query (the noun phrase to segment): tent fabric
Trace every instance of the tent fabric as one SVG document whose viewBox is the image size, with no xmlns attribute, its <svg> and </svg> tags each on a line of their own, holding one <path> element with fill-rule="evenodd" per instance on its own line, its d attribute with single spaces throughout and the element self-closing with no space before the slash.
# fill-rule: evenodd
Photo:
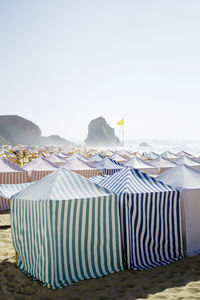
<svg viewBox="0 0 200 300">
<path fill-rule="evenodd" d="M 158 174 L 160 174 L 166 171 L 171 168 L 175 167 L 177 164 L 174 162 L 168 159 L 161 156 L 158 157 L 151 161 L 151 164 L 157 168 L 158 170 Z"/>
<path fill-rule="evenodd" d="M 47 158 L 41 157 L 38 158 L 33 160 L 29 163 L 24 166 L 24 169 L 28 171 L 29 173 L 29 181 L 37 181 L 48 175 L 57 170 L 58 170 L 58 166 L 52 162 L 47 160 Z"/>
<path fill-rule="evenodd" d="M 200 170 L 200 163 L 189 157 L 185 155 L 180 156 L 176 161 L 175 160 L 176 164 L 184 164 L 192 167 L 198 170 Z"/>
<path fill-rule="evenodd" d="M 122 162 L 121 163 L 126 161 L 127 159 L 122 155 L 116 152 L 111 156 L 110 155 L 110 159 L 114 160 L 118 162 Z"/>
<path fill-rule="evenodd" d="M 10 210 L 10 199 L 4 198 L 0 196 L 0 211 Z"/>
<path fill-rule="evenodd" d="M 75 172 L 78 174 L 83 176 L 87 178 L 96 176 L 100 174 L 100 169 L 96 168 L 91 162 L 87 162 L 82 160 L 81 159 L 76 157 L 71 157 L 73 158 L 68 159 L 64 166 L 63 167 L 67 169 Z"/>
<path fill-rule="evenodd" d="M 89 180 L 94 183 L 99 184 L 99 182 L 103 180 L 105 178 L 109 176 L 109 175 L 104 176 L 98 175 L 99 176 L 91 177 L 90 176 Z"/>
<path fill-rule="evenodd" d="M 170 151 L 167 151 L 163 152 L 160 156 L 171 160 L 175 160 L 179 157 L 177 155 Z"/>
<path fill-rule="evenodd" d="M 101 161 L 104 157 L 103 156 L 99 154 L 97 154 L 93 155 L 91 158 L 90 156 L 90 161 L 95 162 Z"/>
<path fill-rule="evenodd" d="M 66 163 L 66 159 L 65 159 L 54 153 L 51 155 L 46 157 L 47 160 L 54 163 L 55 165 L 59 167 L 64 165 Z"/>
<path fill-rule="evenodd" d="M 121 234 L 119 221 L 118 200 L 118 196 L 114 194 L 102 187 L 91 182 L 87 179 L 63 168 L 53 173 L 19 193 L 12 197 L 12 232 L 13 244 L 17 254 L 17 264 L 19 268 L 35 278 L 38 279 L 49 288 L 58 288 L 66 286 L 83 279 L 94 278 L 100 277 L 123 269 Z"/>
<path fill-rule="evenodd" d="M 24 169 L 28 171 L 54 171 L 58 169 L 58 166 L 57 166 L 52 162 L 43 157 L 39 157 L 39 158 L 34 159 L 30 162 L 25 165 L 24 164 Z"/>
<path fill-rule="evenodd" d="M 28 174 L 25 169 L 22 168 L 17 165 L 9 160 L 3 157 L 1 158 L 0 159 L 0 184 L 14 184 L 28 182 Z"/>
<path fill-rule="evenodd" d="M 183 225 L 184 252 L 188 256 L 192 256 L 200 253 L 200 217 L 199 219 L 200 213 L 200 172 L 193 168 L 186 165 L 179 165 L 174 168 L 162 174 L 157 178 L 165 183 L 170 184 L 177 188 L 178 188 L 182 191 L 181 196 L 181 205 Z"/>
<path fill-rule="evenodd" d="M 124 167 L 123 165 L 119 164 L 117 164 L 108 158 L 104 158 L 100 161 L 95 163 L 95 166 L 98 168 L 100 168 L 103 175 L 110 175 L 115 173 L 123 169 Z"/>
<path fill-rule="evenodd" d="M 181 151 L 175 154 L 179 157 L 183 156 L 187 156 L 191 158 L 193 158 L 193 155 L 189 153 L 184 151 Z"/>
<path fill-rule="evenodd" d="M 123 165 L 126 166 L 136 169 L 137 169 L 145 173 L 150 173 L 148 174 L 156 175 L 157 173 L 157 168 L 150 164 L 135 156 L 125 162 Z"/>
<path fill-rule="evenodd" d="M 32 183 L 24 183 L 20 184 L 1 184 L 0 187 L 0 211 L 7 210 L 11 209 L 10 208 L 10 200 L 11 196 L 15 194 L 24 189 Z"/>
<path fill-rule="evenodd" d="M 144 269 L 166 264 L 173 262 L 183 257 L 182 230 L 180 208 L 180 195 L 179 191 L 158 181 L 151 177 L 137 170 L 129 169 L 125 169 L 103 180 L 99 184 L 118 194 L 119 194 L 119 202 L 120 218 L 122 233 L 122 238 L 126 264 L 129 269 Z"/>
</svg>

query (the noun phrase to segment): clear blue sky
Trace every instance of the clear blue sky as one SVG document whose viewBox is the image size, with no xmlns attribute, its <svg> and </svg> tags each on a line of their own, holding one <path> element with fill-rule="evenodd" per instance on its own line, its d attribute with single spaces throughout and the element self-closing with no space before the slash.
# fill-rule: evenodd
<svg viewBox="0 0 200 300">
<path fill-rule="evenodd" d="M 11 0 L 0 0 L 0 114 L 17 114 L 31 120 L 40 126 L 44 136 L 57 133 L 70 140 L 80 140 L 85 138 L 87 134 L 87 127 L 90 120 L 99 116 L 104 116 L 110 125 L 116 128 L 116 124 L 124 115 L 126 124 L 125 130 L 126 138 L 199 138 L 200 128 L 200 0 L 194 0 L 89 0 L 35 0 L 31 1 Z"/>
</svg>

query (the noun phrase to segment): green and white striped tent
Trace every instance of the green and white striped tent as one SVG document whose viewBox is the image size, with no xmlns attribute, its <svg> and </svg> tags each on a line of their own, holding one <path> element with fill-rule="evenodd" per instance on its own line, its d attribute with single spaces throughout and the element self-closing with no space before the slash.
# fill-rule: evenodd
<svg viewBox="0 0 200 300">
<path fill-rule="evenodd" d="M 118 271 L 123 270 L 121 235 L 119 219 L 118 200 L 117 195 L 79 175 L 63 168 L 61 168 L 20 192 L 12 197 L 12 203 L 11 207 L 12 217 L 12 234 L 13 244 L 17 254 L 17 264 L 19 268 L 35 278 L 39 280 L 49 288 L 58 288 L 63 287 L 84 279 L 100 277 Z"/>
</svg>

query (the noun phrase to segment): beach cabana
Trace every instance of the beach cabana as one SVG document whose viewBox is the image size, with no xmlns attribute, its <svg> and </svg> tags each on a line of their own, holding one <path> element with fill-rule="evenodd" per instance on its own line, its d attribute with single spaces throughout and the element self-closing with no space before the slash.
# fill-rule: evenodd
<svg viewBox="0 0 200 300">
<path fill-rule="evenodd" d="M 61 167 L 62 166 L 66 163 L 66 159 L 65 159 L 54 153 L 51 155 L 46 157 L 47 160 L 53 163 L 58 167 Z"/>
<path fill-rule="evenodd" d="M 57 170 L 59 168 L 54 163 L 49 161 L 45 158 L 44 157 L 40 157 L 33 160 L 25 165 L 24 164 L 24 169 L 28 171 L 29 175 L 29 181 L 35 181 L 39 180 L 53 172 Z"/>
<path fill-rule="evenodd" d="M 190 156 L 182 155 L 184 156 L 180 156 L 176 161 L 175 160 L 176 164 L 184 164 L 188 166 L 192 167 L 198 170 L 200 170 L 200 163 L 197 161 L 189 157 Z"/>
<path fill-rule="evenodd" d="M 126 158 L 122 155 L 116 152 L 111 156 L 109 158 L 120 163 L 123 163 L 127 161 L 127 158 Z"/>
<path fill-rule="evenodd" d="M 181 202 L 183 225 L 183 231 L 185 254 L 189 256 L 195 255 L 200 253 L 200 172 L 195 169 L 185 165 L 179 165 L 174 168 L 164 173 L 156 178 L 165 183 L 173 186 L 180 189 L 182 191 L 181 196 Z"/>
<path fill-rule="evenodd" d="M 97 154 L 93 155 L 93 156 L 89 158 L 91 162 L 96 162 L 101 161 L 104 157 L 103 156 L 99 154 Z"/>
<path fill-rule="evenodd" d="M 146 162 L 139 158 L 135 156 L 125 162 L 123 165 L 125 166 L 139 170 L 142 172 L 149 174 L 156 175 L 158 170 L 157 169 L 157 168 L 149 163 Z"/>
<path fill-rule="evenodd" d="M 105 175 L 110 175 L 115 173 L 123 169 L 124 167 L 124 166 L 116 162 L 116 163 L 108 158 L 106 158 L 108 157 L 104 158 L 100 161 L 95 163 L 95 166 L 100 169 L 101 169 L 102 174 Z"/>
<path fill-rule="evenodd" d="M 145 154 L 145 158 L 152 160 L 159 157 L 159 154 L 156 153 L 151 151 L 151 152 Z"/>
<path fill-rule="evenodd" d="M 100 169 L 95 167 L 93 164 L 94 163 L 84 161 L 79 158 L 72 156 L 71 158 L 67 159 L 66 164 L 65 162 L 64 168 L 65 168 L 85 177 L 87 177 L 87 178 L 96 176 L 100 174 Z"/>
<path fill-rule="evenodd" d="M 20 167 L 16 164 L 12 162 L 9 159 L 2 157 L 0 159 L 0 184 L 11 184 L 24 183 L 28 182 L 28 173 L 25 169 Z"/>
<path fill-rule="evenodd" d="M 158 174 L 160 174 L 176 166 L 176 163 L 168 159 L 161 156 L 160 156 L 155 159 L 151 161 L 151 165 L 155 166 L 158 170 Z"/>
<path fill-rule="evenodd" d="M 160 156 L 168 159 L 172 160 L 172 161 L 177 159 L 179 157 L 177 155 L 170 151 L 167 151 L 163 152 Z"/>
<path fill-rule="evenodd" d="M 7 210 L 11 209 L 10 208 L 10 200 L 13 195 L 24 189 L 33 183 L 23 183 L 21 184 L 0 184 L 0 211 Z"/>
<path fill-rule="evenodd" d="M 59 170 L 45 177 L 12 197 L 11 214 L 12 212 L 12 236 L 14 248 L 17 253 L 17 264 L 18 268 L 37 279 L 50 288 L 60 288 L 71 284 L 80 280 L 100 277 L 123 269 L 122 247 L 118 205 L 118 197 L 117 195 L 79 175 L 61 167 Z"/>
<path fill-rule="evenodd" d="M 187 156 L 191 158 L 195 157 L 193 155 L 189 153 L 184 151 L 181 151 L 175 154 L 179 157 L 183 156 Z"/>
<path fill-rule="evenodd" d="M 99 184 L 116 193 L 119 195 L 119 206 L 122 234 L 122 238 L 125 256 L 125 261 L 128 269 L 144 269 L 158 266 L 168 264 L 183 257 L 182 233 L 180 209 L 180 192 L 174 188 L 172 188 L 137 170 L 126 168 L 121 171 L 107 178 L 102 180 Z"/>
</svg>

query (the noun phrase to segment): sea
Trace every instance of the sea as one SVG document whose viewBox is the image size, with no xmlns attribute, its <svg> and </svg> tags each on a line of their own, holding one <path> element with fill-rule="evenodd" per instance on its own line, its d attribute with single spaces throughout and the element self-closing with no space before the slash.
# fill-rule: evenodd
<svg viewBox="0 0 200 300">
<path fill-rule="evenodd" d="M 125 140 L 124 143 L 124 149 L 129 151 L 132 152 L 138 152 L 141 154 L 150 152 L 154 152 L 158 154 L 160 154 L 164 152 L 165 151 L 170 151 L 176 154 L 177 153 L 181 151 L 184 151 L 189 153 L 193 155 L 193 156 L 200 157 L 200 139 L 198 140 L 184 140 L 156 139 L 132 139 L 130 140 Z M 83 149 L 84 150 L 85 149 L 85 145 L 83 141 L 73 141 L 77 144 L 80 145 Z M 114 148 L 109 148 L 109 149 L 113 151 L 117 151 L 122 149 L 122 147 L 116 147 Z M 108 149 L 103 147 L 102 148 L 98 148 L 98 150 Z M 144 143 L 148 144 L 146 146 L 142 146 L 143 142 Z"/>
<path fill-rule="evenodd" d="M 181 151 L 184 151 L 189 153 L 199 158 L 200 154 L 200 139 L 198 140 L 162 140 L 150 139 L 146 140 L 136 139 L 134 140 L 125 140 L 124 146 L 127 150 L 130 149 L 131 151 L 135 151 L 140 153 L 149 152 L 151 151 L 160 154 L 165 151 L 170 151 L 176 154 L 177 153 Z M 141 146 L 142 142 L 148 144 L 145 146 Z"/>
</svg>

